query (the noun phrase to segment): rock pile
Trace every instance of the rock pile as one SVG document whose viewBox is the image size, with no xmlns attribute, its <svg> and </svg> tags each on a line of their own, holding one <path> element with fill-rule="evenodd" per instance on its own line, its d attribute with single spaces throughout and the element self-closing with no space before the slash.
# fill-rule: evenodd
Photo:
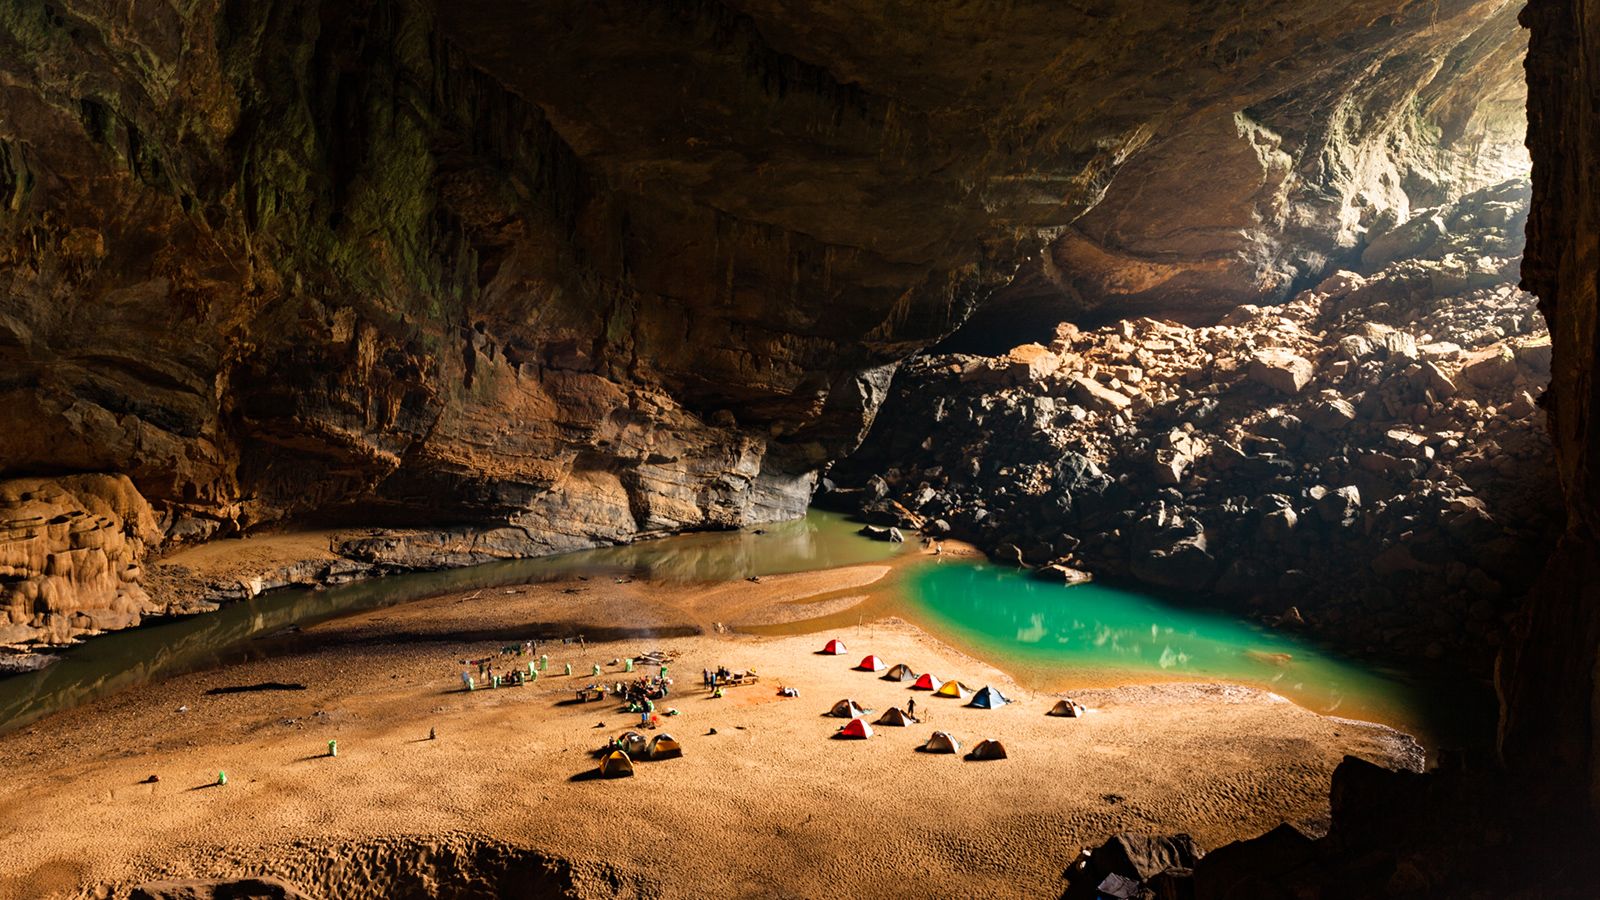
<svg viewBox="0 0 1600 900">
<path fill-rule="evenodd" d="M 1514 239 L 1521 216 L 1503 209 L 1526 191 L 1514 182 L 1422 214 L 1433 224 L 1403 246 L 1408 257 L 1368 274 L 1342 270 L 1280 307 L 1239 306 L 1211 327 L 1191 327 L 1144 317 L 1086 331 L 1066 322 L 1049 345 L 1027 345 L 998 357 L 932 355 L 908 362 L 862 451 L 832 472 L 834 482 L 862 489 L 855 503 L 872 522 L 973 540 L 999 560 L 1037 567 L 1043 576 L 1074 581 L 1085 570 L 1238 603 L 1285 627 L 1310 626 L 1368 651 L 1442 655 L 1445 646 L 1465 647 L 1469 661 L 1486 666 L 1512 602 L 1558 530 L 1549 444 L 1536 398 L 1549 376 L 1550 344 L 1532 297 L 1515 288 Z"/>
</svg>

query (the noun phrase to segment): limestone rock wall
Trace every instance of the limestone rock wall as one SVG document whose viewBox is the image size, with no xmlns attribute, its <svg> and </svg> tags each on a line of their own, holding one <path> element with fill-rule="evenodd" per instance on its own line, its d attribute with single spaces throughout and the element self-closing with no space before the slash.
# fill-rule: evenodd
<svg viewBox="0 0 1600 900">
<path fill-rule="evenodd" d="M 510 4 L 480 0 L 273 0 L 185 4 L 26 0 L 0 8 L 0 477 L 92 472 L 127 475 L 174 544 L 282 523 L 325 520 L 492 531 L 495 553 L 546 553 L 675 529 L 725 527 L 798 514 L 822 466 L 860 442 L 901 358 L 947 335 L 1040 249 L 1095 278 L 1130 279 L 1200 217 L 1226 224 L 1183 252 L 1222 260 L 1193 285 L 1236 295 L 1278 296 L 1315 255 L 1330 258 L 1399 196 L 1348 206 L 1358 187 L 1390 176 L 1415 199 L 1428 152 L 1443 160 L 1496 132 L 1479 113 L 1504 98 L 1508 1 L 1246 0 L 1216 10 L 1175 2 L 881 4 L 867 0 L 619 0 Z M 1060 251 L 1071 234 L 1124 261 L 1098 270 Z M 1403 137 L 1404 153 L 1352 158 Z M 1161 185 L 1176 177 L 1189 188 L 1176 206 Z M 1199 295 L 1166 291 L 1176 309 Z"/>
<path fill-rule="evenodd" d="M 142 615 L 157 608 L 140 584 L 142 559 L 161 538 L 150 508 L 125 476 L 79 475 L 52 479 L 35 478 L 0 481 L 0 645 L 39 641 L 59 643 L 86 633 L 138 625 Z"/>
<path fill-rule="evenodd" d="M 1512 768 L 1558 786 L 1565 800 L 1584 798 L 1591 813 L 1600 808 L 1600 560 L 1600 381 L 1595 378 L 1600 349 L 1600 202 L 1595 180 L 1600 158 L 1600 118 L 1593 101 L 1600 88 L 1600 4 L 1583 0 L 1531 0 L 1522 16 L 1531 33 L 1527 70 L 1529 89 L 1529 147 L 1534 159 L 1533 202 L 1523 274 L 1525 288 L 1538 295 L 1552 335 L 1552 380 L 1544 401 L 1566 501 L 1567 525 L 1541 581 L 1528 596 L 1518 633 L 1501 662 L 1502 753 Z"/>
</svg>

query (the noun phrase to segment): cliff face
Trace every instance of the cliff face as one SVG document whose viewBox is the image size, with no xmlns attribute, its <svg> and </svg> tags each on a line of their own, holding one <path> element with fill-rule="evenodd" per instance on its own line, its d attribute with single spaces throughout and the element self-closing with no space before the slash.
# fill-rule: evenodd
<svg viewBox="0 0 1600 900">
<path fill-rule="evenodd" d="M 543 553 L 672 529 L 727 526 L 797 514 L 821 467 L 858 443 L 900 358 L 946 335 L 1028 258 L 1056 290 L 1073 279 L 1139 286 L 1117 296 L 1187 311 L 1203 293 L 1274 298 L 1424 196 L 1452 194 L 1478 175 L 1438 176 L 1474 147 L 1497 159 L 1502 105 L 1513 104 L 1518 37 L 1505 0 L 1293 2 L 1253 0 L 1202 10 L 1184 2 L 887 5 L 776 0 L 508 4 L 403 0 L 163 3 L 23 0 L 0 9 L 0 477 L 123 474 L 151 507 L 162 542 L 201 540 L 288 519 L 457 524 L 489 533 L 484 555 Z M 58 611 L 7 595 L 14 622 L 53 635 Z M 43 577 L 31 564 L 13 566 L 15 583 Z M 130 541 L 140 526 L 112 523 Z"/>
<path fill-rule="evenodd" d="M 1600 200 L 1594 177 L 1600 157 L 1600 116 L 1592 102 L 1600 86 L 1600 4 L 1575 0 L 1531 0 L 1522 16 L 1531 33 L 1526 72 L 1530 90 L 1528 143 L 1534 159 L 1533 200 L 1523 272 L 1525 288 L 1538 295 L 1553 338 L 1552 386 L 1544 398 L 1566 501 L 1567 527 L 1540 583 L 1530 594 L 1517 636 L 1502 659 L 1499 677 L 1502 700 L 1501 749 L 1508 763 L 1520 771 L 1542 774 L 1566 789 L 1585 787 L 1590 810 L 1600 809 L 1600 673 L 1600 454 L 1600 382 L 1595 379 L 1600 349 L 1600 325 L 1597 321 L 1597 285 L 1600 281 Z"/>
</svg>

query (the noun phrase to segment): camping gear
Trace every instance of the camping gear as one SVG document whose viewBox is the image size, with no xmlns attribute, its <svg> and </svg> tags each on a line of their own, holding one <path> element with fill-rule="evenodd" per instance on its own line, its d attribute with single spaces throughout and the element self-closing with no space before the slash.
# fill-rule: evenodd
<svg viewBox="0 0 1600 900">
<path fill-rule="evenodd" d="M 821 652 L 827 655 L 841 655 L 847 652 L 844 643 L 837 639 L 830 639 Z"/>
<path fill-rule="evenodd" d="M 669 734 L 663 733 L 657 735 L 651 740 L 648 750 L 650 758 L 659 760 L 678 757 L 682 757 L 682 749 L 680 743 Z"/>
<path fill-rule="evenodd" d="M 869 711 L 862 708 L 849 698 L 837 702 L 831 709 L 829 715 L 844 718 L 856 718 L 864 715 Z"/>
<path fill-rule="evenodd" d="M 898 707 L 890 707 L 874 724 L 892 726 L 906 726 L 917 721 Z"/>
<path fill-rule="evenodd" d="M 1071 699 L 1061 699 L 1049 710 L 1048 715 L 1062 717 L 1082 717 L 1086 711 L 1082 705 Z"/>
<path fill-rule="evenodd" d="M 620 750 L 609 752 L 599 763 L 599 775 L 605 778 L 630 777 L 635 773 L 632 761 L 628 754 Z"/>
<path fill-rule="evenodd" d="M 843 738 L 856 739 L 866 739 L 872 736 L 872 730 L 863 717 L 853 719 L 839 730 L 838 735 Z"/>
<path fill-rule="evenodd" d="M 914 690 L 925 690 L 936 691 L 941 688 L 942 682 L 930 673 L 923 673 L 910 688 Z"/>
<path fill-rule="evenodd" d="M 1004 759 L 1008 757 L 1007 750 L 999 740 L 985 739 L 976 744 L 967 758 L 971 760 L 985 760 Z"/>
<path fill-rule="evenodd" d="M 948 733 L 943 731 L 934 731 L 928 741 L 923 748 L 924 752 L 935 753 L 958 753 L 960 748 L 959 742 Z"/>
<path fill-rule="evenodd" d="M 936 692 L 936 696 L 966 700 L 970 699 L 972 695 L 971 689 L 958 681 L 953 680 L 943 684 Z"/>
<path fill-rule="evenodd" d="M 630 730 L 624 733 L 614 742 L 617 748 L 628 754 L 632 758 L 643 756 L 648 750 L 648 739 L 638 732 Z"/>
<path fill-rule="evenodd" d="M 874 655 L 869 655 L 863 659 L 856 669 L 863 671 L 877 672 L 885 670 L 887 666 L 880 658 Z"/>
<path fill-rule="evenodd" d="M 896 665 L 888 670 L 883 680 L 904 682 L 913 680 L 917 678 L 917 673 L 913 672 L 910 667 L 902 663 Z"/>
<path fill-rule="evenodd" d="M 986 709 L 997 708 L 1011 702 L 997 690 L 987 685 L 974 694 L 968 705 L 975 708 Z"/>
</svg>

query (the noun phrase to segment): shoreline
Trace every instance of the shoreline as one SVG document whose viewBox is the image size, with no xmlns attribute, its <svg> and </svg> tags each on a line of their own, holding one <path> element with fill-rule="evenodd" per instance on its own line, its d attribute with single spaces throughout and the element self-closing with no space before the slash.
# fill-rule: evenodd
<svg viewBox="0 0 1600 900">
<path fill-rule="evenodd" d="M 737 583 L 719 600 L 693 585 L 575 578 L 513 587 L 468 602 L 464 592 L 377 609 L 310 626 L 285 653 L 134 687 L 48 717 L 0 738 L 0 753 L 16 762 L 0 794 L 12 826 L 0 839 L 0 897 L 71 895 L 96 884 L 124 888 L 151 879 L 279 875 L 313 893 L 336 887 L 340 896 L 380 896 L 443 839 L 522 847 L 571 867 L 574 896 L 731 895 L 732 888 L 696 881 L 697 871 L 728 867 L 735 883 L 806 895 L 773 872 L 815 872 L 811 885 L 830 885 L 847 857 L 873 871 L 902 874 L 900 897 L 934 876 L 956 893 L 1060 893 L 1062 871 L 1078 850 L 1118 831 L 1190 831 L 1208 848 L 1293 820 L 1314 832 L 1327 813 L 1330 771 L 1349 752 L 1392 766 L 1413 763 L 1415 743 L 1393 728 L 1326 718 L 1256 689 L 1224 685 L 1132 685 L 1075 692 L 1098 712 L 1076 720 L 1044 716 L 1055 695 L 1030 690 L 993 666 L 904 621 L 880 620 L 841 657 L 817 656 L 824 635 L 683 634 L 694 619 L 791 603 L 809 591 L 846 590 L 870 573 L 827 570 Z M 570 659 L 579 673 L 597 662 L 616 679 L 612 658 L 658 648 L 680 655 L 670 664 L 679 686 L 664 704 L 683 713 L 661 721 L 685 746 L 684 759 L 642 763 L 632 780 L 590 782 L 591 750 L 630 725 L 614 705 L 563 703 L 581 678 L 547 677 L 525 687 L 461 692 L 456 660 L 488 651 L 518 634 L 572 630 L 593 636 L 609 628 L 606 643 L 552 646 L 552 673 Z M 997 710 L 972 710 L 851 669 L 867 652 L 979 686 L 989 682 L 1017 702 Z M 842 695 L 880 711 L 912 696 L 931 721 L 855 743 L 827 739 L 842 721 L 821 715 Z M 1004 739 L 1012 758 L 983 764 L 911 752 L 935 728 L 951 730 L 968 746 L 983 736 Z M 374 842 L 398 854 L 364 874 L 368 890 L 317 862 L 339 849 Z M 712 701 L 698 688 L 699 669 L 722 664 L 759 670 L 762 681 Z M 306 685 L 304 690 L 235 690 L 273 683 Z M 220 768 L 231 774 L 228 786 L 204 788 Z M 799 699 L 778 698 L 779 683 L 797 687 Z M 329 739 L 340 740 L 339 758 L 322 758 Z M 1005 865 L 986 862 L 1004 847 Z"/>
<path fill-rule="evenodd" d="M 742 614 L 743 607 L 722 605 L 722 618 L 716 618 L 717 597 L 739 592 L 744 581 L 670 582 L 695 589 L 713 602 L 698 602 L 699 609 L 679 608 L 702 631 L 726 631 L 765 636 L 812 634 L 831 629 L 850 629 L 883 620 L 907 622 L 937 637 L 953 650 L 981 664 L 1000 651 L 936 618 L 906 616 L 912 612 L 902 579 L 916 567 L 936 561 L 931 548 L 908 541 L 901 552 L 879 563 L 846 565 L 761 576 L 746 580 L 795 579 L 830 584 L 827 589 L 806 589 L 766 598 L 755 615 Z M 242 558 L 228 553 L 224 543 L 211 543 L 183 549 L 157 565 L 178 567 L 190 588 L 209 578 L 210 583 L 259 581 L 264 563 L 280 573 L 304 573 L 339 556 L 305 552 L 360 530 L 338 529 L 274 534 L 240 540 L 251 551 Z M 21 665 L 0 668 L 0 682 L 53 666 L 98 637 L 137 633 L 149 628 L 196 619 L 260 597 L 280 597 L 295 589 L 315 592 L 352 584 L 373 585 L 397 577 L 468 572 L 475 566 L 442 565 L 436 569 L 341 577 L 333 582 L 285 583 L 236 599 L 195 605 L 193 593 L 181 597 L 183 609 L 128 629 L 91 635 L 67 646 L 5 658 Z M 1193 673 L 1164 674 L 1135 668 L 1052 665 L 1058 673 L 1047 679 L 1038 674 L 1042 664 L 1013 659 L 1003 664 L 1009 676 L 1040 690 L 1064 690 L 1066 685 L 1095 688 L 1196 682 Z M 1418 717 L 1391 714 L 1369 705 L 1358 705 L 1350 719 L 1389 727 L 1419 739 L 1438 736 Z M 971 543 L 946 537 L 937 559 L 970 562 L 988 562 L 988 555 Z M 497 581 L 471 589 L 476 595 L 573 577 L 570 571 L 555 570 L 535 581 Z M 1230 677 L 1205 679 L 1204 683 L 1231 684 L 1274 693 L 1273 684 Z M 438 594 L 383 602 L 376 610 L 421 603 L 457 592 L 443 589 Z M 311 618 L 317 623 L 362 615 L 373 610 L 354 609 Z M 565 554 L 501 562 L 559 564 Z M 1286 696 L 1286 700 L 1319 715 L 1334 717 L 1335 711 L 1317 709 Z M 181 666 L 177 672 L 158 674 L 157 678 L 180 676 L 189 669 Z M 1403 680 L 1418 674 L 1389 670 Z M 262 633 L 246 640 L 264 640 L 275 635 Z M 732 533 L 695 533 L 701 538 Z M 1376 661 L 1343 657 L 1363 665 Z M 283 627 L 297 630 L 301 623 L 292 622 Z M 1339 651 L 1311 641 L 1325 651 Z M 231 650 L 244 653 L 242 642 Z M 761 535 L 763 530 L 739 533 Z M 0 734 L 13 729 L 0 726 Z"/>
</svg>

